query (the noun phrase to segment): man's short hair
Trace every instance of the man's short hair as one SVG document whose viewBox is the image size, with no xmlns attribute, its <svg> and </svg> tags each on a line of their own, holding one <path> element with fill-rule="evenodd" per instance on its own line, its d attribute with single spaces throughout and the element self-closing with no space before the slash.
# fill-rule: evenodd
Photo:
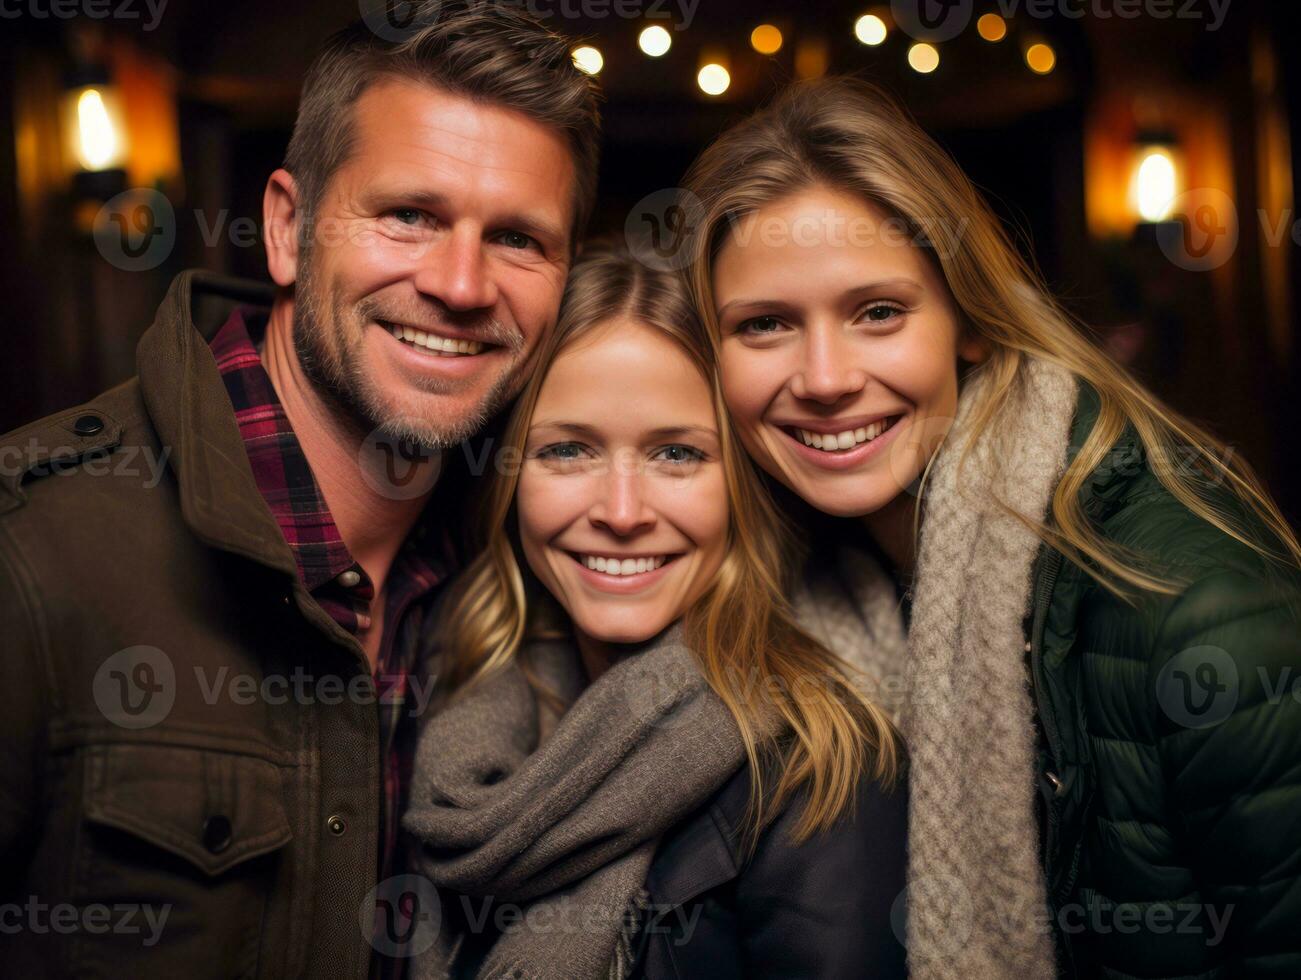
<svg viewBox="0 0 1301 980">
<path fill-rule="evenodd" d="M 382 20 L 383 14 L 367 16 L 332 36 L 307 73 L 284 165 L 297 182 L 306 227 L 311 228 L 322 195 L 331 177 L 349 158 L 355 133 L 355 102 L 371 84 L 388 79 L 410 80 L 435 86 L 455 95 L 519 112 L 565 135 L 575 168 L 574 209 L 571 246 L 575 248 L 594 206 L 599 162 L 600 123 L 596 82 L 573 64 L 568 39 L 548 29 L 510 0 L 428 0 L 410 5 L 400 28 Z"/>
</svg>

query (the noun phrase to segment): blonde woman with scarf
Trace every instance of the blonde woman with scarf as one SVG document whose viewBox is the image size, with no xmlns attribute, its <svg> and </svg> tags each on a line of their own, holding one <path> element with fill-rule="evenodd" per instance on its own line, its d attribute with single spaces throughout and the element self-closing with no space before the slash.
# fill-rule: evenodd
<svg viewBox="0 0 1301 980">
<path fill-rule="evenodd" d="M 1301 703 L 1287 687 L 1301 671 L 1297 539 L 1257 481 L 1211 436 L 1167 408 L 1083 337 L 1014 248 L 990 209 L 953 161 L 888 96 L 857 80 L 831 79 L 798 85 L 708 147 L 686 178 L 697 235 L 691 275 L 698 306 L 716 346 L 727 404 L 743 442 L 814 536 L 802 605 L 807 624 L 875 678 L 874 698 L 897 712 L 911 758 L 907 937 L 910 975 L 925 978 L 1301 976 Z"/>
<path fill-rule="evenodd" d="M 571 271 L 560 320 L 506 426 L 479 518 L 483 549 L 452 593 L 443 618 L 443 687 L 451 696 L 422 731 L 405 825 L 421 846 L 415 868 L 439 892 L 410 936 L 416 977 L 544 980 L 788 978 L 843 980 L 904 975 L 896 901 L 904 886 L 906 801 L 888 788 L 898 764 L 892 727 L 847 668 L 798 628 L 775 569 L 790 565 L 777 515 L 727 424 L 706 340 L 680 280 L 641 266 L 624 250 L 590 245 Z"/>
</svg>

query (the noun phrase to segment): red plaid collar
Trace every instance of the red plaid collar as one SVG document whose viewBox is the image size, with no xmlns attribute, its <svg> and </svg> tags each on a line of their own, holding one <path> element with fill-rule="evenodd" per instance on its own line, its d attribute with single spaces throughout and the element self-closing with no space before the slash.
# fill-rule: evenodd
<svg viewBox="0 0 1301 980">
<path fill-rule="evenodd" d="M 234 410 L 257 486 L 294 556 L 300 580 L 337 622 L 354 633 L 365 627 L 365 616 L 348 612 L 368 605 L 374 597 L 374 586 L 347 549 L 262 362 L 249 326 L 265 327 L 266 312 L 245 308 L 237 309 L 209 343 Z M 437 540 L 424 520 L 416 526 L 395 561 L 389 578 L 390 602 L 401 592 L 410 601 L 431 590 L 446 577 L 446 543 Z"/>
</svg>

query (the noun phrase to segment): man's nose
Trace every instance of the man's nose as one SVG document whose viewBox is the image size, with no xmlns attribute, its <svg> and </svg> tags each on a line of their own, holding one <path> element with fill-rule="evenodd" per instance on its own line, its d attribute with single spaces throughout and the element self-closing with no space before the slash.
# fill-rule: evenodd
<svg viewBox="0 0 1301 980">
<path fill-rule="evenodd" d="M 457 224 L 432 247 L 422 260 L 415 284 L 419 292 L 437 299 L 450 310 L 458 311 L 491 309 L 497 303 L 498 291 L 484 250 L 481 230 L 471 223 Z"/>
</svg>

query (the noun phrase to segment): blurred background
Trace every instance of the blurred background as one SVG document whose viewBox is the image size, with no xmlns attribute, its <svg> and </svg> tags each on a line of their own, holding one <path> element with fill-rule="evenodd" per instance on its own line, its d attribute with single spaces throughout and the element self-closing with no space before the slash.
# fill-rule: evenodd
<svg viewBox="0 0 1301 980">
<path fill-rule="evenodd" d="M 606 99 L 601 202 L 592 231 L 624 229 L 644 196 L 673 185 L 709 138 L 792 79 L 853 72 L 891 89 L 964 166 L 1061 297 L 1108 349 L 1175 407 L 1207 425 L 1258 468 L 1295 524 L 1301 512 L 1301 469 L 1293 461 L 1301 415 L 1293 396 L 1301 379 L 1297 297 L 1301 226 L 1294 208 L 1299 165 L 1291 149 L 1301 121 L 1301 63 L 1287 56 L 1301 35 L 1301 14 L 1292 0 L 931 0 L 878 5 L 827 0 L 797 4 L 747 0 L 517 0 L 575 39 L 575 60 L 598 77 Z M 134 374 L 134 348 L 174 274 L 192 266 L 265 279 L 260 230 L 263 183 L 283 158 L 303 74 L 319 42 L 362 10 L 355 0 L 0 0 L 0 293 L 4 300 L 5 357 L 0 358 L 0 432 L 80 401 Z M 378 31 L 402 23 L 407 4 L 361 2 Z"/>
</svg>

